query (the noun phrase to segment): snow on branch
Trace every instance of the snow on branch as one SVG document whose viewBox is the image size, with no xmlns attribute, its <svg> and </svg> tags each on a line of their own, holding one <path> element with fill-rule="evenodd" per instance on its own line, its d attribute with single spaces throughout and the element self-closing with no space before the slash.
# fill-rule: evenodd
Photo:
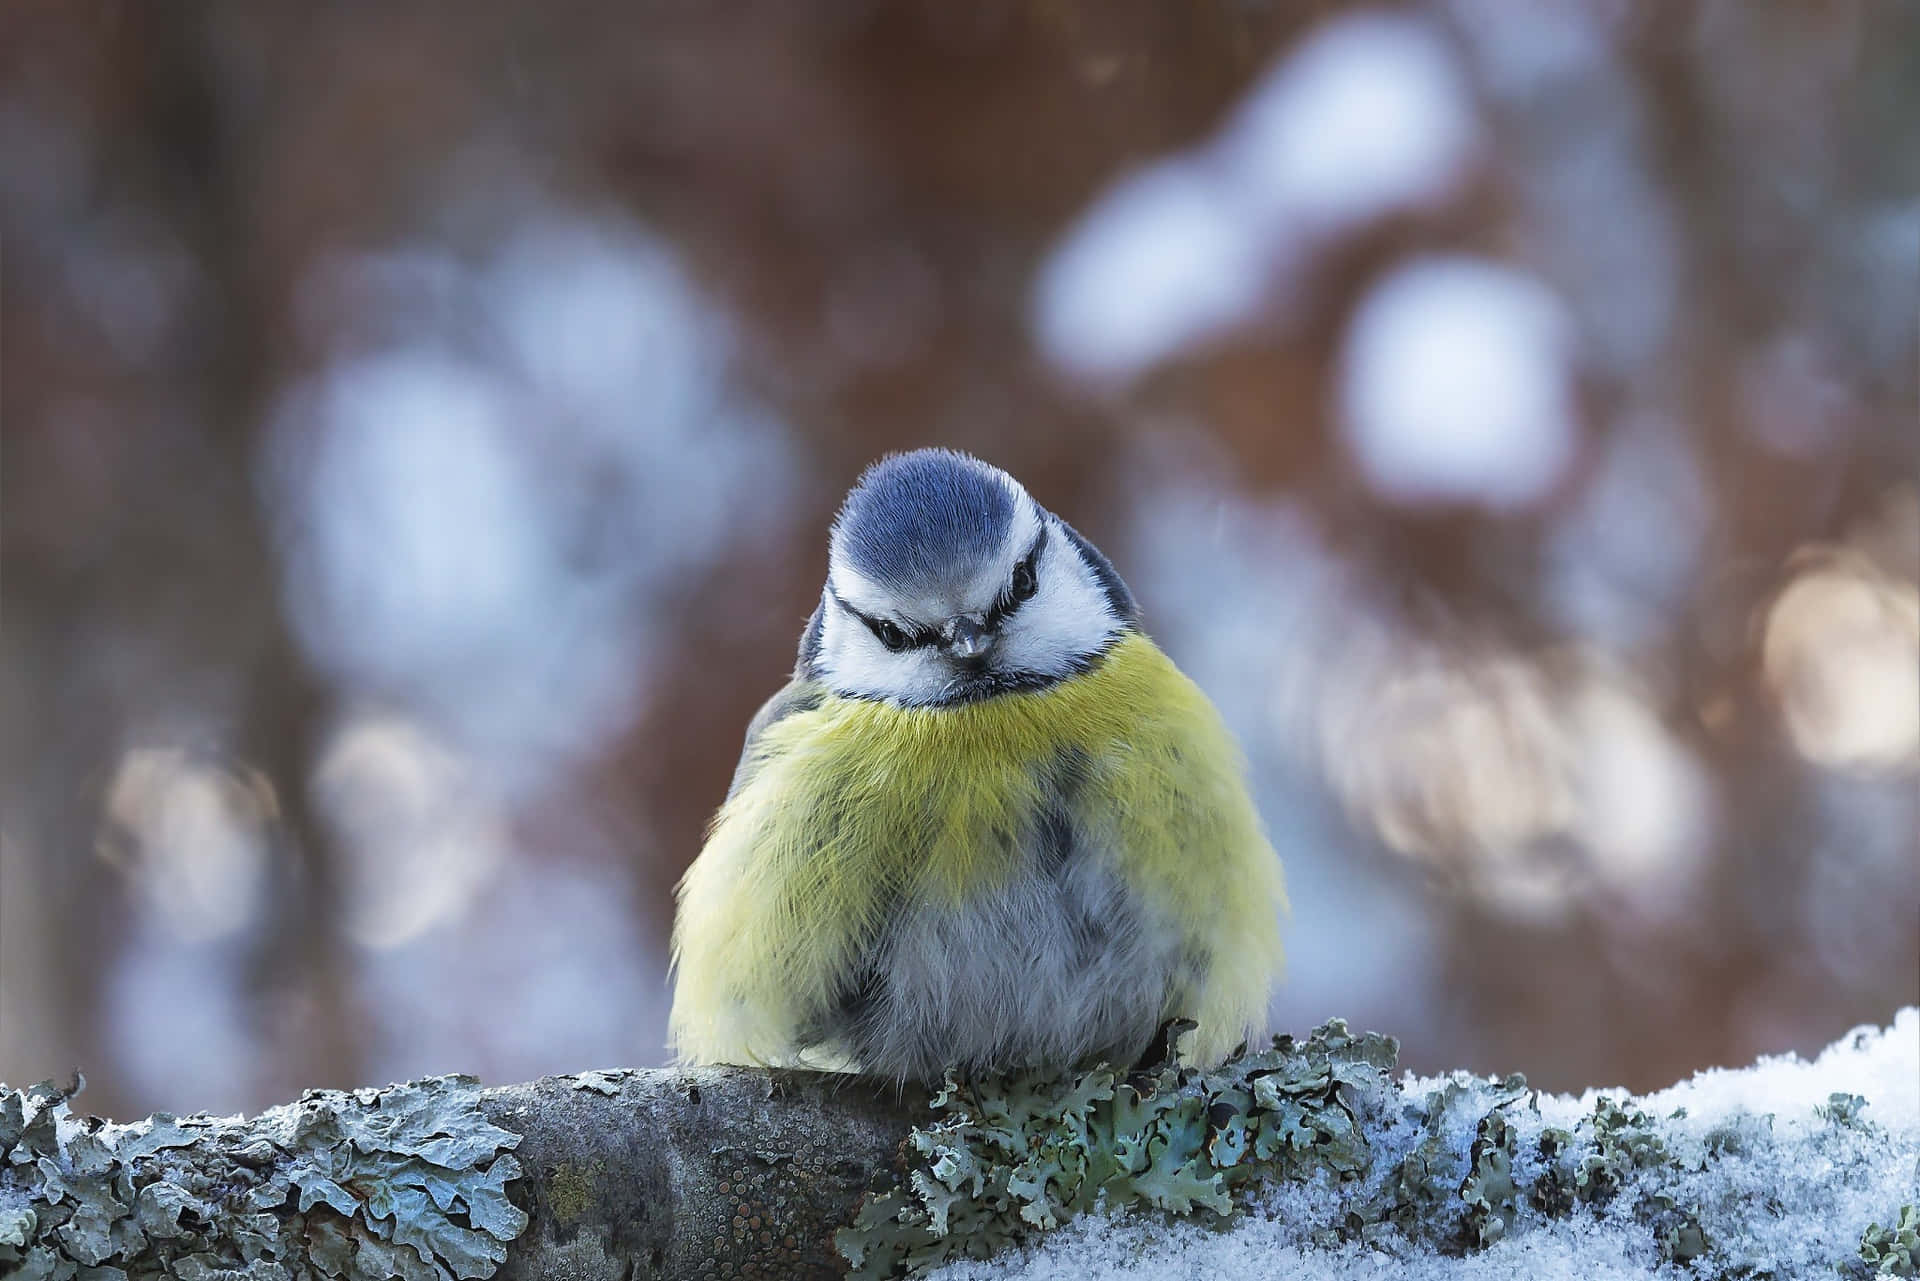
<svg viewBox="0 0 1920 1281">
<path fill-rule="evenodd" d="M 44 1281 L 239 1281 L 810 1276 L 1075 1277 L 1194 1275 L 1466 1277 L 1643 1275 L 1662 1266 L 1698 1276 L 1912 1275 L 1920 1243 L 1920 1010 L 1905 1010 L 1889 1030 L 1860 1029 L 1810 1064 L 1789 1057 L 1702 1076 L 1654 1095 L 1541 1096 L 1517 1078 L 1399 1075 L 1392 1040 L 1332 1023 L 1201 1073 L 1170 1066 L 948 1085 L 930 1098 L 843 1076 L 736 1069 L 594 1072 L 490 1090 L 459 1077 L 353 1092 L 315 1091 L 253 1119 L 163 1116 L 119 1126 L 71 1114 L 72 1088 L 0 1089 L 0 1275 Z"/>
</svg>

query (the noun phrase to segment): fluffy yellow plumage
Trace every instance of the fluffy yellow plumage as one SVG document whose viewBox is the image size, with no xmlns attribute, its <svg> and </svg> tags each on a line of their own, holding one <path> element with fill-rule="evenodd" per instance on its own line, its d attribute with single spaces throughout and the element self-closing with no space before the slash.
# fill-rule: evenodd
<svg viewBox="0 0 1920 1281">
<path fill-rule="evenodd" d="M 1050 764 L 1072 758 L 1078 779 L 1069 800 L 1071 824 L 1155 925 L 1176 935 L 1186 965 L 1152 1020 L 1186 1016 L 1199 1024 L 1180 1047 L 1189 1060 L 1216 1061 L 1262 1023 L 1281 957 L 1277 916 L 1285 905 L 1280 870 L 1246 790 L 1239 752 L 1209 701 L 1149 639 L 1130 630 L 1083 672 L 1043 688 L 949 706 L 917 707 L 817 692 L 818 704 L 777 719 L 752 741 L 740 777 L 682 884 L 674 944 L 677 977 L 670 1038 L 681 1057 L 690 1061 L 830 1065 L 834 1048 L 815 1044 L 814 1026 L 866 944 L 904 904 L 935 910 L 963 905 L 1020 873 L 1021 843 L 1041 805 Z"/>
</svg>

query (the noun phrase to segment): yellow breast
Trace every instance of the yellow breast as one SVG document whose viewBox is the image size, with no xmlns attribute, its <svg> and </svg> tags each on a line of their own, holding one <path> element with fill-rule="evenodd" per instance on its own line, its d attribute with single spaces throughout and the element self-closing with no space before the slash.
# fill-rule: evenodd
<svg viewBox="0 0 1920 1281">
<path fill-rule="evenodd" d="M 717 815 L 706 845 L 683 881 L 675 942 L 677 980 L 672 1035 L 683 1057 L 708 1061 L 789 1061 L 801 1051 L 801 1028 L 901 896 L 920 903 L 955 902 L 1015 872 L 1054 766 L 1070 755 L 1082 780 L 1072 793 L 1072 821 L 1118 861 L 1118 874 L 1204 953 L 1221 958 L 1205 991 L 1191 994 L 1186 1013 L 1202 1021 L 1194 1056 L 1219 1057 L 1261 1018 L 1280 955 L 1276 915 L 1283 904 L 1279 868 L 1245 790 L 1238 752 L 1206 697 L 1143 635 L 1121 639 L 1091 671 L 1046 688 L 949 708 L 906 708 L 884 702 L 836 698 L 772 725 L 753 748 L 749 777 Z"/>
</svg>

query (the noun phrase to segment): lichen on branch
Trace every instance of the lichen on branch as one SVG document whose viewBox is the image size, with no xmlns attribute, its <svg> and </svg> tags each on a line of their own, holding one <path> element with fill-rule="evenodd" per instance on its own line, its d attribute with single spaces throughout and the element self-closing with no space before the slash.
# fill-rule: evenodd
<svg viewBox="0 0 1920 1281">
<path fill-rule="evenodd" d="M 492 1277 L 528 1220 L 506 1192 L 522 1171 L 512 1152 L 520 1137 L 486 1119 L 475 1080 L 453 1076 L 352 1093 L 316 1090 L 255 1119 L 157 1116 L 126 1126 L 73 1116 L 69 1104 L 82 1082 L 0 1093 L 0 1273 L 26 1281 L 147 1281 L 287 1281 L 306 1276 L 341 1281 L 464 1281 Z"/>
<path fill-rule="evenodd" d="M 1230 1238 L 1267 1261 L 1290 1249 L 1371 1272 L 1382 1253 L 1410 1276 L 1449 1276 L 1446 1262 L 1588 1252 L 1600 1240 L 1643 1272 L 1668 1267 L 1702 1277 L 1781 1275 L 1912 1276 L 1920 1239 L 1912 1186 L 1920 1123 L 1910 1085 L 1920 1070 L 1920 1011 L 1902 1011 L 1891 1029 L 1861 1029 L 1813 1065 L 1788 1058 L 1701 1077 L 1656 1095 L 1545 1096 L 1517 1076 L 1415 1078 L 1399 1071 L 1394 1041 L 1332 1021 L 1304 1038 L 1280 1038 L 1204 1072 L 1172 1064 L 949 1083 L 934 1095 L 853 1076 L 741 1068 L 599 1071 L 486 1089 L 457 1076 L 358 1092 L 314 1091 L 254 1119 L 163 1116 L 121 1126 L 73 1114 L 74 1087 L 0 1088 L 0 1277 L 47 1281 L 276 1281 L 789 1278 L 914 1275 L 995 1255 L 995 1273 L 1022 1266 L 1001 1251 L 1202 1249 Z M 1167 1233 L 1172 1217 L 1233 1229 L 1230 1233 Z M 1075 1223 L 1117 1214 L 1092 1232 Z"/>
</svg>

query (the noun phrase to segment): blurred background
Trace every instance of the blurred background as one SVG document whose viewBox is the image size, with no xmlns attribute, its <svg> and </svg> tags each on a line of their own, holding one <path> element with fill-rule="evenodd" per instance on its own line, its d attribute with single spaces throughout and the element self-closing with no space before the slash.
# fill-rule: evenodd
<svg viewBox="0 0 1920 1281">
<path fill-rule="evenodd" d="M 1242 738 L 1295 902 L 1277 1025 L 1299 1031 L 1333 1014 L 1402 1037 L 1409 1066 L 1526 1072 L 1540 1086 L 1658 1086 L 1697 1068 L 1819 1046 L 1920 998 L 1920 431 L 1920 6 L 1459 0 L 1404 7 L 1244 0 L 811 0 L 781 5 L 164 6 L 80 1 L 10 6 L 0 25 L 3 807 L 0 829 L 0 1077 L 19 1084 L 84 1068 L 98 1113 L 254 1109 L 299 1092 L 457 1070 L 497 1083 L 587 1067 L 662 1063 L 672 891 L 729 779 L 747 718 L 784 678 L 823 577 L 826 522 L 861 466 L 886 450 L 947 443 L 1000 463 L 1109 552 L 1144 603 L 1150 631 L 1217 700 Z"/>
</svg>

